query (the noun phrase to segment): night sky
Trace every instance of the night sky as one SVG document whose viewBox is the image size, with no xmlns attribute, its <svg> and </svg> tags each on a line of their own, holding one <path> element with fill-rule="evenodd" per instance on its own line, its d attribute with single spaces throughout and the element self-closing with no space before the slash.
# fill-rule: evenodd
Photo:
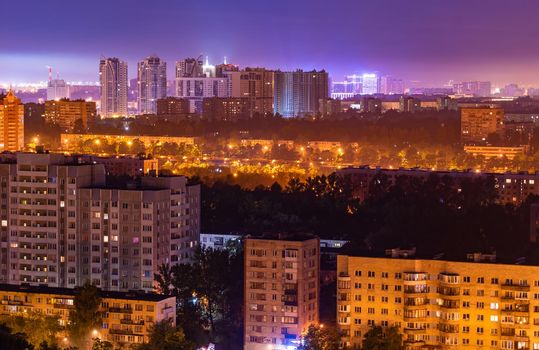
<svg viewBox="0 0 539 350">
<path fill-rule="evenodd" d="M 287 70 L 325 68 L 336 81 L 346 74 L 375 71 L 396 76 L 423 86 L 441 85 L 451 79 L 488 79 L 497 84 L 512 82 L 539 87 L 539 1 L 533 0 L 306 0 L 153 0 L 149 1 L 131 0 L 32 0 L 8 1 L 2 5 L 2 32 L 0 48 L 0 83 L 47 80 L 46 66 L 51 65 L 66 81 L 97 80 L 97 68 L 100 55 L 115 56 L 128 60 L 130 77 L 135 77 L 137 60 L 154 53 L 167 60 L 171 78 L 175 59 L 207 54 L 213 64 L 219 63 L 226 54 L 230 62 L 246 66 L 262 66 Z"/>
</svg>

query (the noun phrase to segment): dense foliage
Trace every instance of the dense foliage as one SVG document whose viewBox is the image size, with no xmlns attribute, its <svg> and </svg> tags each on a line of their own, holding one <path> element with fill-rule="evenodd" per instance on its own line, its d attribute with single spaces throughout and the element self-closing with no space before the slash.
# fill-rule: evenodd
<svg viewBox="0 0 539 350">
<path fill-rule="evenodd" d="M 525 255 L 535 247 L 528 243 L 529 218 L 529 205 L 534 197 L 517 207 L 510 205 L 501 205 L 496 202 L 497 194 L 491 178 L 486 177 L 463 181 L 457 186 L 451 178 L 433 175 L 425 180 L 401 176 L 394 185 L 390 185 L 385 178 L 376 178 L 370 188 L 368 199 L 361 203 L 353 196 L 350 184 L 334 175 L 309 178 L 305 181 L 293 180 L 284 188 L 276 184 L 269 187 L 258 187 L 252 190 L 222 182 L 202 187 L 202 232 L 235 232 L 254 234 L 261 234 L 265 232 L 282 232 L 299 231 L 315 233 L 324 238 L 339 238 L 351 240 L 350 248 L 354 253 L 379 254 L 389 248 L 415 246 L 422 255 L 433 256 L 442 253 L 448 258 L 463 258 L 467 253 L 497 251 L 499 257 L 510 260 Z M 509 233 L 512 239 L 507 239 Z"/>
<path fill-rule="evenodd" d="M 179 326 L 185 333 L 187 339 L 205 347 L 210 342 L 220 344 L 222 349 L 240 349 L 243 343 L 242 333 L 243 277 L 243 252 L 240 245 L 226 250 L 199 249 L 195 255 L 192 264 L 166 265 L 161 266 L 159 273 L 155 276 L 160 290 L 164 294 L 177 296 L 177 321 Z"/>
</svg>

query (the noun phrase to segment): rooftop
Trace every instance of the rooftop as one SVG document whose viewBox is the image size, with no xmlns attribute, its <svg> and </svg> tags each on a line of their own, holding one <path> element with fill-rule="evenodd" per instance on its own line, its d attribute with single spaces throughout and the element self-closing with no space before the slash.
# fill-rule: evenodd
<svg viewBox="0 0 539 350">
<path fill-rule="evenodd" d="M 78 293 L 77 289 L 62 288 L 43 286 L 16 285 L 8 284 L 0 284 L 0 291 L 5 292 L 17 292 L 39 294 L 49 294 L 69 296 L 74 296 Z M 146 301 L 157 302 L 173 297 L 154 293 L 147 293 L 136 291 L 128 292 L 106 291 L 100 290 L 100 295 L 102 298 L 115 299 L 121 299 L 139 301 Z"/>
</svg>

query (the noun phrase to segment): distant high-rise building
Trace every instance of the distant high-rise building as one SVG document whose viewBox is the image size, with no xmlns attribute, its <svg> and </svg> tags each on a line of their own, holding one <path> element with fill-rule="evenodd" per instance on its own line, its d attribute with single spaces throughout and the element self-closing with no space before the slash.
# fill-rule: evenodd
<svg viewBox="0 0 539 350">
<path fill-rule="evenodd" d="M 70 90 L 68 84 L 64 80 L 60 79 L 50 79 L 47 85 L 47 100 L 58 100 L 66 98 L 70 98 Z"/>
<path fill-rule="evenodd" d="M 15 96 L 12 90 L 9 90 L 6 96 L 4 97 L 0 106 L 0 151 L 18 151 L 23 150 L 24 146 L 24 106 L 19 98 Z"/>
<path fill-rule="evenodd" d="M 150 56 L 138 63 L 137 80 L 138 92 L 138 96 L 137 100 L 138 104 L 138 114 L 155 114 L 157 110 L 156 101 L 159 99 L 166 97 L 167 84 L 166 73 L 166 62 L 155 56 Z"/>
<path fill-rule="evenodd" d="M 474 81 L 470 82 L 465 82 L 457 83 L 453 85 L 453 90 L 455 94 L 460 95 L 472 95 L 478 97 L 487 97 L 491 96 L 491 82 L 485 81 L 487 82 Z"/>
<path fill-rule="evenodd" d="M 501 92 L 500 92 L 503 97 L 519 97 L 524 96 L 525 92 L 524 88 L 520 88 L 517 84 L 507 84 L 502 90 L 501 88 Z"/>
<path fill-rule="evenodd" d="M 237 65 L 231 64 L 226 62 L 226 56 L 224 62 L 225 63 L 220 64 L 216 66 L 216 76 L 219 77 L 223 77 L 225 72 L 239 71 L 239 67 Z"/>
<path fill-rule="evenodd" d="M 320 243 L 318 238 L 294 237 L 280 239 L 276 238 L 249 238 L 244 241 L 244 293 L 245 297 L 244 314 L 244 350 L 277 350 L 296 349 L 300 345 L 302 336 L 307 330 L 309 326 L 318 324 L 319 319 L 320 253 Z"/>
<path fill-rule="evenodd" d="M 379 79 L 377 75 L 373 73 L 366 73 L 361 76 L 362 82 L 362 94 L 370 95 L 374 94 L 379 93 Z"/>
<path fill-rule="evenodd" d="M 209 64 L 209 60 L 207 56 L 206 59 L 206 60 L 203 66 L 202 67 L 203 76 L 208 77 L 216 77 L 216 67 L 213 65 Z"/>
<path fill-rule="evenodd" d="M 101 87 L 100 92 L 100 112 L 101 116 L 106 118 L 113 117 L 126 116 L 128 113 L 127 103 L 128 99 L 128 67 L 127 63 L 117 58 L 105 58 L 100 60 L 99 70 Z"/>
<path fill-rule="evenodd" d="M 320 109 L 319 103 L 321 99 L 325 100 L 329 97 L 328 86 L 328 73 L 324 71 L 313 71 L 305 72 L 301 70 L 293 72 L 283 72 L 279 71 L 275 72 L 274 85 L 274 112 L 287 117 L 311 115 L 316 115 Z"/>
<path fill-rule="evenodd" d="M 501 134 L 503 130 L 504 109 L 499 108 L 461 108 L 461 140 L 465 143 L 482 143 L 486 142 L 489 135 L 494 134 Z"/>
<path fill-rule="evenodd" d="M 274 72 L 263 68 L 246 68 L 245 70 L 239 71 L 228 71 L 224 73 L 228 80 L 228 97 L 244 97 L 249 99 L 249 116 L 256 114 L 264 115 L 273 113 L 274 85 Z"/>
<path fill-rule="evenodd" d="M 203 61 L 200 59 L 191 58 L 187 58 L 176 62 L 176 73 L 175 78 L 193 77 L 204 77 L 203 66 Z"/>
<path fill-rule="evenodd" d="M 403 94 L 404 92 L 404 83 L 402 79 L 399 79 L 388 76 L 382 76 L 380 79 L 380 93 L 388 95 L 391 94 Z"/>
<path fill-rule="evenodd" d="M 44 116 L 46 123 L 55 124 L 62 128 L 65 131 L 74 131 L 75 127 L 77 124 L 77 120 L 80 120 L 80 127 L 86 129 L 95 122 L 96 116 L 96 102 L 89 102 L 82 100 L 73 100 L 64 99 L 57 101 L 54 100 L 45 102 L 45 111 Z"/>
<path fill-rule="evenodd" d="M 202 113 L 202 102 L 204 98 L 215 97 L 228 97 L 228 82 L 227 78 L 205 77 L 180 77 L 176 79 L 176 97 L 188 99 L 190 103 L 190 113 Z"/>
</svg>

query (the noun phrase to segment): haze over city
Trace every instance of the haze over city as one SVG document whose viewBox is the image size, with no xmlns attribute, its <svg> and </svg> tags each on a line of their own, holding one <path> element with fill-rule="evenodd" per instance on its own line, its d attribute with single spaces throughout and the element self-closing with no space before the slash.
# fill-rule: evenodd
<svg viewBox="0 0 539 350">
<path fill-rule="evenodd" d="M 534 44 L 539 36 L 536 15 L 539 10 L 539 3 L 535 1 L 501 1 L 461 0 L 451 1 L 451 6 L 444 2 L 423 0 L 333 1 L 330 5 L 324 1 L 314 0 L 257 2 L 242 0 L 219 2 L 197 1 L 154 1 L 141 9 L 139 5 L 127 0 L 80 2 L 57 0 L 53 1 L 10 1 L 10 15 L 3 18 L 3 27 L 10 30 L 3 37 L 0 53 L 0 83 L 38 82 L 46 80 L 46 66 L 51 66 L 67 81 L 97 81 L 97 63 L 101 55 L 121 57 L 130 64 L 130 77 L 135 77 L 135 66 L 137 61 L 153 53 L 170 62 L 186 57 L 195 57 L 202 53 L 208 56 L 213 64 L 221 63 L 225 55 L 230 62 L 244 66 L 261 66 L 273 69 L 326 69 L 333 79 L 341 79 L 346 75 L 373 71 L 403 78 L 409 85 L 440 86 L 451 80 L 490 80 L 495 86 L 513 82 L 525 86 L 539 85 L 539 47 Z M 169 63 L 168 76 L 173 77 L 173 65 Z"/>
<path fill-rule="evenodd" d="M 0 350 L 539 350 L 539 44 L 539 0 L 309 0 L 156 0 L 143 2 L 136 0 L 13 0 L 2 3 L 0 59 Z"/>
</svg>

